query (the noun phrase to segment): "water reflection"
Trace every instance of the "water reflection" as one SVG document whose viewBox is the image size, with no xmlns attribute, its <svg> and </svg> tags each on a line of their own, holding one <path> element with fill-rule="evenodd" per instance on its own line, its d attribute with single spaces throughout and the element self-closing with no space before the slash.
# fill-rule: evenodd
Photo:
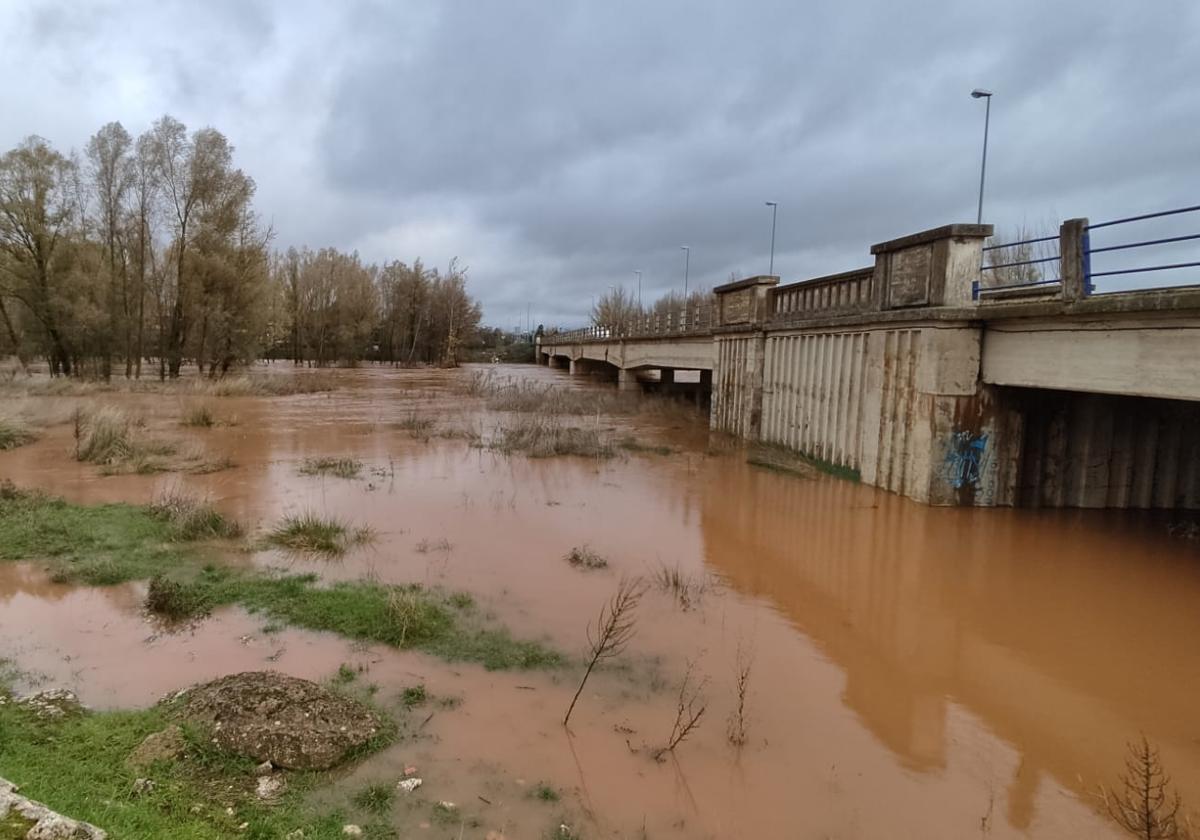
<svg viewBox="0 0 1200 840">
<path fill-rule="evenodd" d="M 1194 706 L 1200 691 L 1200 559 L 1192 546 L 1169 537 L 1157 521 L 1102 513 L 935 509 L 837 480 L 797 481 L 741 465 L 726 465 L 719 481 L 704 482 L 702 525 L 707 561 L 739 590 L 768 599 L 847 673 L 844 700 L 876 737 L 909 766 L 928 773 L 946 766 L 949 705 L 962 705 L 1021 753 L 1022 760 L 1008 790 L 1009 820 L 1019 829 L 1030 825 L 1033 797 L 1043 773 L 1081 792 L 1112 778 L 1121 765 L 1124 741 L 1142 732 L 1162 747 L 1163 758 L 1187 799 L 1200 798 L 1200 720 Z"/>
</svg>

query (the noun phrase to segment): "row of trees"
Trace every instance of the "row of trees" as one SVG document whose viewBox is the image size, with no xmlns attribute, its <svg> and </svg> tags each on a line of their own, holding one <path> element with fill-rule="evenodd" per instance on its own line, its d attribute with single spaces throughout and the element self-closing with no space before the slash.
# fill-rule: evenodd
<svg viewBox="0 0 1200 840">
<path fill-rule="evenodd" d="M 336 249 L 271 251 L 272 234 L 253 209 L 255 182 L 233 164 L 233 147 L 219 131 L 207 127 L 190 133 L 180 121 L 164 115 L 135 140 L 119 122 L 106 124 L 89 140 L 84 155 L 63 155 L 42 138 L 32 136 L 0 157 L 0 354 L 17 354 L 23 365 L 44 356 L 53 375 L 80 375 L 141 377 L 145 360 L 153 360 L 159 377 L 178 377 L 185 361 L 194 361 L 201 373 L 217 376 L 235 365 L 265 356 L 321 365 L 370 359 L 398 363 L 454 364 L 480 322 L 480 308 L 467 294 L 465 271 L 453 262 L 444 274 L 416 262 L 371 265 Z"/>
</svg>

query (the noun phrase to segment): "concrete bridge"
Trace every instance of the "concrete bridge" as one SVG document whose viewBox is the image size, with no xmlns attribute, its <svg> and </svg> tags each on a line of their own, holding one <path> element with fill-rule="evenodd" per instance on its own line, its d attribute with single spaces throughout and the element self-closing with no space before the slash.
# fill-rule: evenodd
<svg viewBox="0 0 1200 840">
<path fill-rule="evenodd" d="M 774 276 L 754 277 L 715 288 L 713 303 L 662 316 L 642 316 L 619 325 L 544 335 L 539 340 L 539 360 L 580 374 L 607 375 L 625 389 L 649 384 L 710 395 L 711 428 L 761 443 L 774 444 L 855 474 L 863 481 L 929 504 L 1200 509 L 1200 288 L 1174 288 L 1098 295 L 1090 293 L 1088 220 L 1064 222 L 1050 262 L 1058 277 L 1011 285 L 980 266 L 991 225 L 954 224 L 875 245 L 873 266 L 782 286 Z M 676 371 L 698 371 L 682 382 Z"/>
</svg>

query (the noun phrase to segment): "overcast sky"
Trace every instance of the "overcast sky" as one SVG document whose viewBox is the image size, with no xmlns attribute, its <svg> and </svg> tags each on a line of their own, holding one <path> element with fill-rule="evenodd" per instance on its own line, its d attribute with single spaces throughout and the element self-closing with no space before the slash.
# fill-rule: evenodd
<svg viewBox="0 0 1200 840">
<path fill-rule="evenodd" d="M 512 327 L 531 305 L 534 324 L 582 321 L 592 294 L 643 275 L 645 300 L 682 283 L 684 243 L 691 246 L 691 284 L 708 286 L 768 270 L 771 199 L 780 202 L 775 266 L 785 282 L 868 265 L 870 244 L 952 221 L 975 221 L 984 103 L 968 96 L 976 85 L 994 89 L 984 217 L 1004 232 L 1023 224 L 1041 230 L 1075 215 L 1100 219 L 1200 202 L 1200 2 L 1089 2 L 795 2 L 489 0 L 358 2 L 76 2 L 0 2 L 0 146 L 6 149 L 35 132 L 62 149 L 81 148 L 100 124 L 119 119 L 135 135 L 165 112 L 193 127 L 216 126 L 235 143 L 237 163 L 258 181 L 257 208 L 277 231 L 277 244 L 355 248 L 368 260 L 421 258 L 438 266 L 459 255 L 490 323 Z"/>
</svg>

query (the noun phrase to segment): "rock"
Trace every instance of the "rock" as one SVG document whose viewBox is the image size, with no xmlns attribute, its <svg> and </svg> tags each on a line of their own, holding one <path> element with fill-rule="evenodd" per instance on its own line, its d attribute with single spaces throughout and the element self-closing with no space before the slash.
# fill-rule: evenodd
<svg viewBox="0 0 1200 840">
<path fill-rule="evenodd" d="M 45 719 L 61 718 L 69 715 L 82 713 L 86 710 L 72 691 L 65 689 L 51 689 L 28 696 L 16 702 L 33 712 L 37 717 Z"/>
<path fill-rule="evenodd" d="M 88 823 L 75 820 L 53 812 L 45 806 L 19 795 L 17 787 L 0 777 L 0 818 L 4 818 L 7 826 L 20 820 L 30 827 L 23 836 L 28 840 L 107 840 L 107 832 Z"/>
<path fill-rule="evenodd" d="M 125 760 L 130 767 L 145 767 L 159 761 L 173 761 L 183 754 L 187 745 L 183 730 L 177 725 L 170 725 L 164 730 L 148 735 Z"/>
<path fill-rule="evenodd" d="M 282 776 L 276 775 L 274 776 L 259 776 L 256 788 L 256 795 L 261 799 L 268 800 L 273 799 L 280 795 L 285 788 L 285 781 Z"/>
<path fill-rule="evenodd" d="M 152 779 L 144 778 L 137 778 L 134 782 L 131 791 L 132 797 L 139 797 L 152 792 L 155 787 L 155 783 Z"/>
<path fill-rule="evenodd" d="M 362 836 L 363 830 L 360 826 L 353 824 L 348 824 L 343 826 L 342 833 L 349 836 Z"/>
<path fill-rule="evenodd" d="M 222 749 L 285 769 L 327 769 L 341 762 L 349 752 L 369 742 L 381 728 L 379 718 L 363 704 L 332 692 L 313 682 L 273 672 L 244 672 L 191 688 L 184 697 L 179 712 L 185 719 L 207 727 L 215 744 Z"/>
<path fill-rule="evenodd" d="M 303 829 L 295 829 L 284 836 L 284 840 L 303 840 L 305 836 Z"/>
<path fill-rule="evenodd" d="M 419 778 L 411 777 L 402 780 L 398 782 L 397 787 L 402 790 L 410 793 L 423 784 L 423 780 Z"/>
<path fill-rule="evenodd" d="M 274 771 L 274 767 L 270 761 L 265 761 L 255 767 L 255 776 L 268 776 Z"/>
</svg>

